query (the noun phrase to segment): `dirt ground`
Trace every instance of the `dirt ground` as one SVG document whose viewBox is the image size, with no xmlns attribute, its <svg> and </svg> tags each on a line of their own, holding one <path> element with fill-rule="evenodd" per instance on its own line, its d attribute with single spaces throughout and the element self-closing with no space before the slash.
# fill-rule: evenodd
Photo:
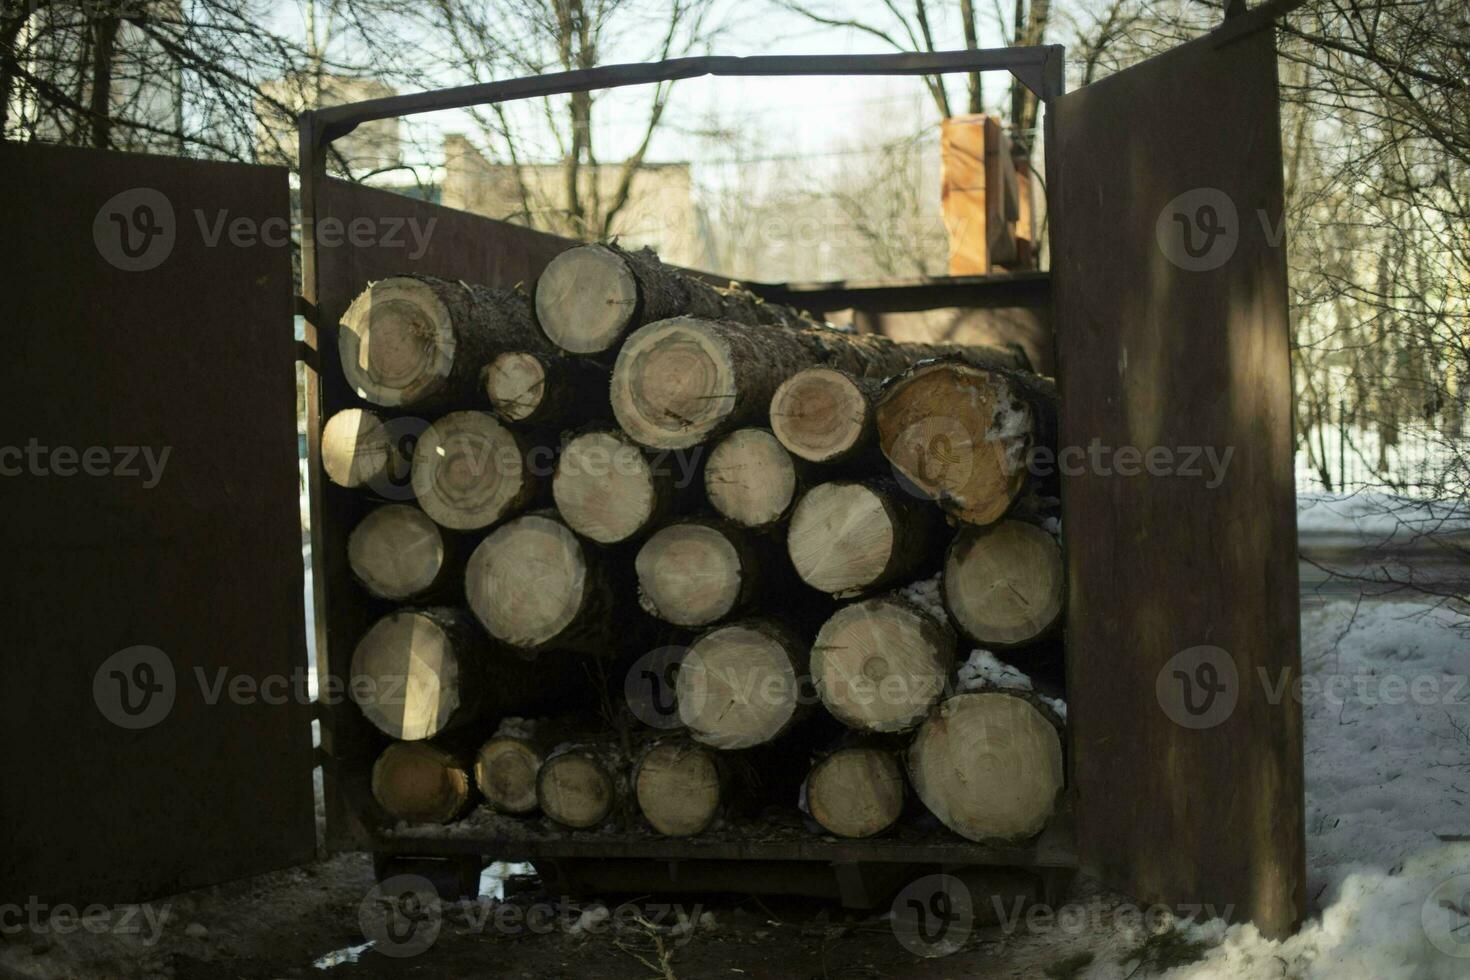
<svg viewBox="0 0 1470 980">
<path fill-rule="evenodd" d="M 363 918 L 364 901 L 373 910 L 375 881 L 370 861 L 365 855 L 341 855 L 321 863 L 160 900 L 122 929 L 58 931 L 56 920 L 20 931 L 7 929 L 0 947 L 0 976 L 32 978 L 282 978 L 495 977 L 518 978 L 809 978 L 827 980 L 867 978 L 1066 977 L 1086 950 L 1096 956 L 1103 937 L 1093 930 L 975 927 L 952 954 L 937 959 L 918 956 L 904 946 L 886 907 L 870 913 L 843 910 L 834 901 L 725 895 L 676 897 L 667 904 L 546 896 L 535 878 L 513 877 L 490 884 L 506 896 L 439 908 L 432 928 L 414 935 L 384 932 L 381 919 Z"/>
</svg>

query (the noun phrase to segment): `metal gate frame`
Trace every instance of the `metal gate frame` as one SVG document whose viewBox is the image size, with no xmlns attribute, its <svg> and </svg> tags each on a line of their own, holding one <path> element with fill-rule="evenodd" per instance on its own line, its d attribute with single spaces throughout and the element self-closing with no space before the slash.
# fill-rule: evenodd
<svg viewBox="0 0 1470 980">
<path fill-rule="evenodd" d="M 302 197 L 303 313 L 307 319 L 308 425 L 318 660 L 323 677 L 345 673 L 354 616 L 343 610 L 350 601 L 344 563 L 336 555 L 346 537 L 343 516 L 318 479 L 321 423 L 333 412 L 352 403 L 334 358 L 336 316 L 365 279 L 336 282 L 315 237 L 316 221 L 349 201 L 351 192 L 373 198 L 379 193 L 327 178 L 324 164 L 331 142 L 372 120 L 528 98 L 704 76 L 743 77 L 795 75 L 911 75 L 997 70 L 1009 71 L 1050 108 L 1063 93 L 1063 50 L 1059 45 L 921 54 L 689 58 L 647 65 L 617 65 L 380 99 L 303 113 L 299 122 Z M 417 854 L 493 855 L 498 859 L 629 857 L 671 861 L 689 858 L 819 860 L 842 864 L 873 861 L 1069 868 L 1100 870 L 1106 883 L 1138 893 L 1126 859 L 1106 853 L 1109 842 L 1083 836 L 1088 848 L 1076 853 L 1070 818 L 1086 823 L 1089 814 L 1065 811 L 1040 840 L 1013 848 L 963 842 L 915 847 L 894 841 L 775 843 L 669 840 L 615 842 L 566 836 L 555 839 L 423 838 L 388 837 L 356 818 L 370 802 L 361 757 L 353 775 L 354 730 L 365 724 L 341 704 L 325 706 L 322 713 L 323 768 L 327 799 L 329 847 Z M 576 243 L 438 207 L 465 224 L 455 235 L 489 234 L 530 243 L 519 260 L 519 278 L 527 278 L 555 252 Z M 1207 39 L 1214 47 L 1271 27 L 1275 19 L 1302 0 L 1272 0 L 1250 12 L 1231 15 Z M 911 287 L 922 295 L 967 293 L 983 298 L 987 283 L 946 280 Z M 1186 873 L 1149 890 L 1186 903 L 1197 893 L 1198 882 Z M 1049 199 L 1059 201 L 1052 115 L 1047 112 Z M 1289 931 L 1300 922 L 1300 908 L 1284 919 L 1274 910 L 1259 924 L 1273 935 Z M 1236 910 L 1236 917 L 1255 918 L 1258 911 L 1247 901 Z M 1069 578 L 1097 571 L 1078 568 L 1068 549 Z M 781 288 L 749 284 L 756 292 L 780 296 Z M 1130 801 L 1092 802 L 1125 812 Z M 1288 878 L 1304 877 L 1304 867 L 1285 868 Z M 1068 758 L 1075 757 L 1071 726 L 1067 731 Z M 1088 691 L 1072 690 L 1073 703 L 1086 700 Z M 1068 670 L 1078 655 L 1068 643 Z M 1094 703 L 1083 710 L 1106 710 L 1108 706 Z M 1303 801 L 1286 801 L 1298 813 Z M 410 201 L 417 210 L 436 207 Z M 1075 798 L 1074 781 L 1069 780 L 1069 798 Z M 1191 856 L 1175 855 L 1187 867 Z"/>
</svg>

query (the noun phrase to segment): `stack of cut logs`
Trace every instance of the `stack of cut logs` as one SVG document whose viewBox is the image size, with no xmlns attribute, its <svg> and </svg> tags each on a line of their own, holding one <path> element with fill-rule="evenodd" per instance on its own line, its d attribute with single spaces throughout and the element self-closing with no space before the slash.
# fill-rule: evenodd
<svg viewBox="0 0 1470 980">
<path fill-rule="evenodd" d="M 935 819 L 968 840 L 1029 838 L 1045 826 L 1063 783 L 1061 716 L 1040 692 L 1059 681 L 1057 629 L 1064 579 L 1050 487 L 1027 471 L 1032 448 L 1055 443 L 1055 390 L 1013 349 L 904 343 L 835 328 L 734 286 L 720 287 L 662 264 L 652 253 L 596 244 L 564 251 L 528 293 L 410 274 L 369 284 L 340 320 L 340 365 L 362 404 L 331 416 L 320 439 L 323 469 L 362 514 L 346 545 L 352 575 L 380 607 L 354 648 L 347 688 L 368 721 L 389 739 L 372 768 L 372 793 L 390 820 L 445 823 L 465 817 L 481 798 L 493 813 L 545 817 L 562 828 L 693 835 L 783 808 L 813 831 L 860 838 Z M 1039 680 L 1031 688 L 955 680 L 972 648 L 994 651 Z"/>
</svg>

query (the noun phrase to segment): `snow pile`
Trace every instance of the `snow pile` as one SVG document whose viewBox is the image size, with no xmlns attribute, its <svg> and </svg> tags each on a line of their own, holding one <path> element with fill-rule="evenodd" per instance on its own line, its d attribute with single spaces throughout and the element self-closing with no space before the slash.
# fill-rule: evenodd
<svg viewBox="0 0 1470 980">
<path fill-rule="evenodd" d="M 1218 943 L 1202 961 L 1163 974 L 1171 980 L 1233 980 L 1265 976 L 1307 980 L 1462 980 L 1470 974 L 1470 919 L 1461 903 L 1470 887 L 1470 844 L 1441 846 L 1415 855 L 1396 871 L 1370 869 L 1349 873 L 1321 918 L 1308 923 L 1298 934 L 1282 942 L 1267 942 L 1251 924 L 1226 927 L 1218 920 L 1188 929 L 1190 937 Z M 1468 876 L 1455 887 L 1455 876 Z"/>
<path fill-rule="evenodd" d="M 948 617 L 941 598 L 941 572 L 930 578 L 913 582 L 899 590 L 902 597 L 914 603 L 936 618 L 942 623 L 948 623 Z"/>
<path fill-rule="evenodd" d="M 505 717 L 500 722 L 492 737 L 499 738 L 513 738 L 527 740 L 534 737 L 537 725 L 536 720 L 516 717 Z"/>
<path fill-rule="evenodd" d="M 1066 705 L 1063 700 L 1035 692 L 1031 678 L 1014 666 L 1000 661 L 991 651 L 975 648 L 957 672 L 956 693 L 968 693 L 989 690 L 1013 690 L 1031 692 L 1055 712 L 1064 722 L 1066 718 Z"/>
</svg>

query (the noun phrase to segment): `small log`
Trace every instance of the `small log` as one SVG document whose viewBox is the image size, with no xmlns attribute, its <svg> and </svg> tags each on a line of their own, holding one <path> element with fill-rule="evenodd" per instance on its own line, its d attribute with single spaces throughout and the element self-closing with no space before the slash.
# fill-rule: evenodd
<svg viewBox="0 0 1470 980">
<path fill-rule="evenodd" d="M 552 486 L 557 510 L 573 531 L 600 544 L 612 544 L 637 538 L 673 512 L 681 496 L 680 481 L 689 477 L 675 472 L 669 460 L 649 454 L 618 429 L 596 429 L 574 436 L 565 443 L 557 464 Z"/>
<path fill-rule="evenodd" d="M 381 491 L 396 485 L 401 486 L 409 477 L 410 463 L 378 415 L 367 409 L 349 408 L 337 412 L 326 422 L 321 435 L 320 454 L 323 468 L 330 480 L 337 485 L 349 488 L 369 486 Z"/>
<path fill-rule="evenodd" d="M 439 418 L 421 434 L 415 448 L 412 475 L 412 488 L 422 509 L 439 524 L 455 530 L 478 530 L 494 525 L 525 507 L 535 496 L 542 482 L 528 463 L 528 455 L 534 447 L 520 434 L 511 430 L 488 413 L 479 411 L 457 411 Z"/>
<path fill-rule="evenodd" d="M 389 278 L 373 283 L 357 296 L 344 315 L 338 335 L 339 358 L 348 383 L 362 399 L 378 405 L 428 412 L 475 404 L 483 366 L 505 350 L 552 351 L 551 347 L 536 327 L 528 298 L 514 289 L 492 288 L 416 275 Z"/>
<path fill-rule="evenodd" d="M 711 452 L 705 467 L 704 479 L 706 494 L 711 504 L 721 515 L 739 525 L 750 528 L 765 528 L 778 524 L 787 517 L 801 490 L 801 473 L 792 457 L 769 430 L 754 428 L 736 429 L 722 439 Z"/>
<path fill-rule="evenodd" d="M 466 565 L 465 584 L 469 607 L 491 637 L 529 653 L 549 649 L 602 653 L 619 645 L 613 614 L 615 603 L 610 579 L 599 555 L 587 547 L 551 511 L 519 516 L 496 529 L 473 551 Z"/>
<path fill-rule="evenodd" d="M 379 619 L 360 639 L 352 656 L 348 692 L 374 726 L 395 739 L 412 740 L 431 738 L 474 717 L 487 699 L 484 678 L 485 665 L 497 659 L 482 635 L 462 611 L 440 607 L 395 611 Z M 497 701 L 510 702 L 515 692 L 508 686 L 497 689 Z"/>
<path fill-rule="evenodd" d="M 763 550 L 747 533 L 727 523 L 706 519 L 687 519 L 661 528 L 641 546 L 634 561 L 641 603 L 648 613 L 666 622 L 685 627 L 703 626 L 715 623 L 749 606 L 759 594 L 762 582 Z"/>
<path fill-rule="evenodd" d="M 457 563 L 452 560 L 448 543 L 438 525 L 417 507 L 403 504 L 388 504 L 376 508 L 354 527 L 348 538 L 347 550 L 349 566 L 354 576 L 371 595 L 382 599 L 401 601 L 443 592 L 456 584 Z"/>
<path fill-rule="evenodd" d="M 667 836 L 694 836 L 706 830 L 721 813 L 725 802 L 727 778 L 721 758 L 713 751 L 684 738 L 666 738 L 653 743 L 642 755 L 635 768 L 634 789 L 640 810 L 656 831 Z"/>
<path fill-rule="evenodd" d="M 890 383 L 876 408 L 878 437 L 883 452 L 898 473 L 960 521 L 983 526 L 1000 519 L 1027 484 L 1027 469 L 1034 446 L 1055 447 L 1056 390 L 1049 381 L 1020 373 L 980 369 L 952 360 L 921 364 Z"/>
<path fill-rule="evenodd" d="M 835 481 L 815 486 L 800 499 L 792 515 L 786 544 L 795 570 L 808 585 L 839 598 L 848 598 L 914 577 L 936 546 L 944 524 L 937 509 L 901 489 L 895 481 L 881 478 L 861 482 Z"/>
<path fill-rule="evenodd" d="M 497 811 L 515 814 L 531 813 L 537 809 L 537 784 L 540 768 L 553 749 L 566 738 L 567 726 L 550 720 L 509 718 L 503 720 L 494 735 L 483 743 L 477 751 L 474 774 L 476 784 L 489 805 Z"/>
<path fill-rule="evenodd" d="M 620 755 L 610 744 L 586 743 L 560 747 L 545 759 L 539 770 L 537 781 L 537 799 L 542 812 L 553 821 L 573 829 L 584 830 L 598 827 L 611 817 L 627 795 L 625 767 Z"/>
<path fill-rule="evenodd" d="M 544 333 L 553 343 L 574 354 L 598 354 L 612 350 L 636 326 L 679 315 L 688 314 L 749 324 L 817 325 L 810 317 L 789 307 L 766 303 L 739 288 L 722 289 L 661 263 L 651 249 L 629 251 L 612 244 L 591 244 L 567 250 L 552 260 L 536 283 L 535 308 Z"/>
<path fill-rule="evenodd" d="M 902 765 L 896 752 L 878 746 L 858 744 L 839 748 L 818 761 L 812 768 L 804 788 L 807 811 L 821 827 L 838 836 L 849 838 L 872 837 L 891 827 L 902 814 L 906 795 L 906 785 Z"/>
<path fill-rule="evenodd" d="M 544 351 L 516 350 L 500 354 L 486 365 L 482 372 L 482 385 L 495 413 L 506 422 L 532 425 L 557 424 L 563 427 L 611 417 L 608 391 L 610 378 L 608 368 L 592 361 Z"/>
<path fill-rule="evenodd" d="M 851 728 L 876 732 L 902 732 L 916 727 L 943 696 L 955 664 L 955 637 L 949 627 L 910 601 L 894 593 L 847 605 L 837 611 L 820 629 L 812 648 L 811 669 L 816 692 L 832 715 Z"/>
<path fill-rule="evenodd" d="M 769 620 L 751 619 L 719 627 L 701 635 L 690 647 L 675 678 L 680 720 L 695 740 L 721 750 L 748 748 L 774 741 L 798 719 L 804 706 L 800 684 L 806 676 L 809 647 L 787 628 Z"/>
<path fill-rule="evenodd" d="M 1064 603 L 1065 570 L 1060 546 L 1050 533 L 1035 525 L 1017 520 L 1003 520 L 986 528 L 964 526 L 950 545 L 945 560 L 942 588 L 943 603 L 961 630 L 974 641 L 986 647 L 1013 647 L 1031 643 L 1049 633 L 1059 622 Z"/>
<path fill-rule="evenodd" d="M 1061 742 L 1055 717 L 1026 697 L 995 691 L 958 694 L 942 702 L 919 729 L 908 751 L 908 769 L 916 794 L 936 817 L 957 834 L 973 841 L 1026 839 L 1040 833 L 1053 813 L 1064 778 Z"/>
<path fill-rule="evenodd" d="M 470 808 L 473 787 L 467 767 L 454 755 L 429 742 L 393 742 L 376 760 L 371 771 L 371 789 L 376 802 L 392 818 L 410 823 L 445 824 L 463 816 Z"/>
<path fill-rule="evenodd" d="M 881 384 L 873 379 L 858 377 L 843 371 L 826 367 L 814 367 L 798 372 L 780 385 L 772 398 L 770 413 L 772 431 L 781 444 L 795 456 L 815 463 L 828 464 L 838 463 L 858 455 L 874 444 L 875 421 L 874 407 L 881 393 Z"/>
</svg>

